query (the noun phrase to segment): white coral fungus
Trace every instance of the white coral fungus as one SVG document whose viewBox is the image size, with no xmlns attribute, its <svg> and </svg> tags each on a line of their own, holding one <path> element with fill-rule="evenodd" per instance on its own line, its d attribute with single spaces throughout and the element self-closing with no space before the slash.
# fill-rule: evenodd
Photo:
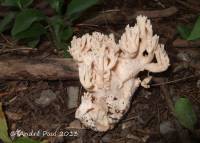
<svg viewBox="0 0 200 143">
<path fill-rule="evenodd" d="M 113 128 L 115 123 L 116 124 L 129 109 L 131 98 L 137 88 L 141 85 L 148 87 L 147 85 L 151 78 L 146 78 L 144 82 L 141 82 L 140 78 L 137 76 L 140 71 L 161 72 L 166 70 L 169 65 L 169 58 L 164 49 L 164 45 L 158 43 L 159 39 L 158 35 L 153 35 L 152 26 L 149 20 L 144 16 L 137 16 L 137 22 L 134 27 L 127 26 L 118 43 L 116 43 L 113 34 L 105 35 L 98 32 L 95 32 L 90 35 L 86 34 L 79 38 L 74 37 L 71 43 L 69 50 L 74 59 L 78 64 L 80 82 L 87 91 L 82 97 L 80 106 L 78 108 L 75 116 L 87 127 L 97 131 L 106 131 Z M 155 57 L 156 63 L 152 62 Z"/>
</svg>

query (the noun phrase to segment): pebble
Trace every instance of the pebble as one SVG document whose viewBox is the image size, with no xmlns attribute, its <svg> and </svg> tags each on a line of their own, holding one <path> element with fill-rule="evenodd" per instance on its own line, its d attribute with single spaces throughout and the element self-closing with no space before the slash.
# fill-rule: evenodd
<svg viewBox="0 0 200 143">
<path fill-rule="evenodd" d="M 69 109 L 72 108 L 74 108 L 78 106 L 79 91 L 79 87 L 77 86 L 68 86 L 67 89 L 68 98 L 68 102 L 67 105 Z"/>
<path fill-rule="evenodd" d="M 182 61 L 189 62 L 191 61 L 191 59 L 188 53 L 182 52 L 181 52 L 177 54 L 177 58 Z"/>
<path fill-rule="evenodd" d="M 74 121 L 70 122 L 69 127 L 72 128 L 79 129 L 83 129 L 83 128 L 80 121 L 78 120 L 72 120 Z"/>
<path fill-rule="evenodd" d="M 198 86 L 196 87 L 200 89 L 200 80 L 198 80 L 196 84 Z"/>
<path fill-rule="evenodd" d="M 160 126 L 160 133 L 163 135 L 174 132 L 175 130 L 174 126 L 173 125 L 170 121 L 165 121 L 161 123 Z"/>
<path fill-rule="evenodd" d="M 187 63 L 181 63 L 175 67 L 174 68 L 172 72 L 175 73 L 177 73 L 189 68 L 189 64 Z"/>
<path fill-rule="evenodd" d="M 55 100 L 57 96 L 52 90 L 48 89 L 49 90 L 43 90 L 41 93 L 39 98 L 35 99 L 35 103 L 43 107 L 46 107 Z"/>
<path fill-rule="evenodd" d="M 107 143 L 111 141 L 113 137 L 112 134 L 105 134 L 102 138 L 101 140 L 105 143 Z"/>
</svg>

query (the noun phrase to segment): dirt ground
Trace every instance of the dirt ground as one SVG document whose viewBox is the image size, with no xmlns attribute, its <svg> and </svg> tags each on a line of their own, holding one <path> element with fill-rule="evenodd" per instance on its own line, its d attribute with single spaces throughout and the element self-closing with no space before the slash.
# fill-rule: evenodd
<svg viewBox="0 0 200 143">
<path fill-rule="evenodd" d="M 190 143 L 196 143 L 200 142 L 200 81 L 199 77 L 200 59 L 200 45 L 193 46 L 190 42 L 188 46 L 175 41 L 180 38 L 177 32 L 177 26 L 181 24 L 190 24 L 194 23 L 200 11 L 200 1 L 194 0 L 120 0 L 104 0 L 103 4 L 93 7 L 83 14 L 82 19 L 78 20 L 74 26 L 76 30 L 75 35 L 81 35 L 87 32 L 97 31 L 105 33 L 114 33 L 115 37 L 119 37 L 127 24 L 134 25 L 135 21 L 135 13 L 143 11 L 147 11 L 152 22 L 154 32 L 160 36 L 160 42 L 164 44 L 170 59 L 171 67 L 166 71 L 159 74 L 152 74 L 154 78 L 151 83 L 152 87 L 147 89 L 140 87 L 134 95 L 131 107 L 129 111 L 126 115 L 117 125 L 113 130 L 104 133 L 96 132 L 86 129 L 69 129 L 69 124 L 75 120 L 75 115 L 76 107 L 70 109 L 67 107 L 68 101 L 67 86 L 76 86 L 80 89 L 79 94 L 79 99 L 84 90 L 78 80 L 72 80 L 68 81 L 60 80 L 52 81 L 44 80 L 36 81 L 20 80 L 16 81 L 0 80 L 0 97 L 7 120 L 9 128 L 9 132 L 17 130 L 21 130 L 26 132 L 37 131 L 62 131 L 70 134 L 65 136 L 31 137 L 37 140 L 45 140 L 52 143 L 64 142 L 67 143 L 173 143 L 177 142 Z M 195 127 L 195 131 L 191 132 L 180 125 L 176 118 L 173 115 L 171 107 L 178 97 L 188 97 L 192 103 L 198 119 L 198 122 Z M 54 51 L 54 47 L 46 41 L 40 43 L 37 51 L 33 54 L 7 53 L 0 56 L 8 58 L 19 57 L 63 57 L 60 53 Z M 43 103 L 37 104 L 42 92 L 47 90 L 56 94 L 55 99 L 49 101 L 49 103 Z M 8 35 L 4 35 L 4 38 L 1 37 L 1 43 L 6 43 L 5 38 L 10 39 Z M 163 14 L 162 9 L 173 8 Z M 141 76 L 148 74 L 144 71 Z M 102 16 L 98 17 L 100 11 Z M 149 12 L 157 10 L 154 13 Z"/>
</svg>

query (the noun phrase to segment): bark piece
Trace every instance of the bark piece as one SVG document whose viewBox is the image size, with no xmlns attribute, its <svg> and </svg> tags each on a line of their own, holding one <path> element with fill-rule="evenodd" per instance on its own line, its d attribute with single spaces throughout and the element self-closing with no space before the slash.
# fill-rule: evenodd
<svg viewBox="0 0 200 143">
<path fill-rule="evenodd" d="M 144 10 L 133 12 L 135 11 L 125 13 L 121 11 L 116 11 L 118 10 L 107 12 L 103 12 L 99 13 L 96 17 L 89 19 L 85 21 L 80 24 L 76 25 L 78 26 L 90 24 L 94 24 L 99 25 L 110 23 L 108 24 L 119 24 L 120 22 L 127 21 L 131 21 L 135 20 L 135 18 L 139 15 L 144 15 L 150 18 L 157 18 L 168 17 L 173 15 L 177 13 L 178 9 L 175 7 L 173 6 L 168 8 L 159 10 Z M 132 14 L 129 14 L 130 13 Z"/>
<path fill-rule="evenodd" d="M 42 59 L 24 58 L 22 59 L 0 59 L 0 79 L 3 80 L 78 80 L 78 77 L 77 66 L 72 59 L 52 58 L 46 59 Z"/>
<path fill-rule="evenodd" d="M 194 47 L 192 48 L 196 47 L 200 47 L 200 40 L 194 41 L 189 41 L 181 39 L 177 39 L 173 42 L 173 46 L 176 47 Z"/>
</svg>

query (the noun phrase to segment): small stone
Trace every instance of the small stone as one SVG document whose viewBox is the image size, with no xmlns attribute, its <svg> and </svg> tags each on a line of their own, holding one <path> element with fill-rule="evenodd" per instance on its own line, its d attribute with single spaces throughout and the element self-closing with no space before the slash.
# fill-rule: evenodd
<svg viewBox="0 0 200 143">
<path fill-rule="evenodd" d="M 35 100 L 35 103 L 43 107 L 46 107 L 55 100 L 57 96 L 52 90 L 48 89 L 49 90 L 43 90 L 40 95 L 40 97 Z"/>
<path fill-rule="evenodd" d="M 187 63 L 181 63 L 175 67 L 174 68 L 172 72 L 175 73 L 177 73 L 189 68 L 189 64 Z"/>
<path fill-rule="evenodd" d="M 170 121 L 165 121 L 161 123 L 160 126 L 160 133 L 163 135 L 174 132 L 175 130 L 174 126 L 173 125 Z"/>
<path fill-rule="evenodd" d="M 67 87 L 68 101 L 67 105 L 69 109 L 72 108 L 74 108 L 78 106 L 78 102 L 79 92 L 79 87 L 77 86 L 71 86 Z"/>
<path fill-rule="evenodd" d="M 181 52 L 177 54 L 177 58 L 182 61 L 188 62 L 192 60 L 191 59 L 188 53 L 182 52 Z"/>
<path fill-rule="evenodd" d="M 73 120 L 75 121 L 70 122 L 69 126 L 70 128 L 81 129 L 83 128 L 80 121 L 78 120 Z"/>
<path fill-rule="evenodd" d="M 200 80 L 198 80 L 196 84 L 198 86 L 196 87 L 200 89 Z"/>
<path fill-rule="evenodd" d="M 101 140 L 105 143 L 109 143 L 112 139 L 113 138 L 112 134 L 105 134 L 102 138 Z"/>
</svg>

